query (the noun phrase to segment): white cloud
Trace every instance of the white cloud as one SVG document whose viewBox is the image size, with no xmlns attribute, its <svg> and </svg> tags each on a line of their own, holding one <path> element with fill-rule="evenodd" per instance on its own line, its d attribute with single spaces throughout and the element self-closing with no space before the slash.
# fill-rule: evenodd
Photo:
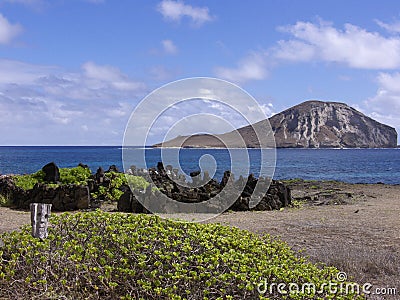
<svg viewBox="0 0 400 300">
<path fill-rule="evenodd" d="M 0 12 L 0 44 L 9 44 L 12 40 L 13 39 L 22 32 L 22 26 L 18 24 L 11 24 Z"/>
<path fill-rule="evenodd" d="M 0 60 L 0 112 L 2 116 L 0 120 L 0 128 L 2 128 L 2 144 L 91 144 L 95 145 L 103 141 L 107 144 L 121 144 L 122 135 L 114 136 L 111 132 L 123 132 L 128 118 L 135 105 L 143 96 L 145 87 L 143 83 L 135 81 L 115 67 L 98 65 L 92 62 L 85 63 L 79 71 L 69 73 L 56 66 L 44 66 L 15 61 Z"/>
<path fill-rule="evenodd" d="M 175 135 L 192 134 L 203 130 L 206 125 L 210 133 L 222 133 L 228 130 L 248 125 L 259 121 L 265 119 L 265 115 L 261 109 L 255 110 L 258 103 L 243 90 L 222 80 L 218 80 L 207 78 L 191 78 L 193 79 L 179 80 L 171 85 L 165 85 L 155 93 L 151 93 L 135 110 L 135 115 L 131 120 L 127 134 L 128 138 L 137 143 L 129 143 L 135 145 L 144 143 L 149 144 L 160 142 L 168 131 L 175 123 L 170 120 L 182 121 L 185 117 L 186 126 L 178 127 L 183 132 L 173 131 Z M 205 114 L 211 115 L 209 120 L 224 120 L 227 125 L 232 124 L 229 129 L 211 122 L 207 123 L 192 118 L 187 118 L 187 116 Z M 145 141 L 144 133 L 152 126 L 151 133 L 151 140 Z"/>
<path fill-rule="evenodd" d="M 174 138 L 179 135 L 189 135 L 199 133 L 219 134 L 228 132 L 241 127 L 254 123 L 272 115 L 275 112 L 271 103 L 265 104 L 259 104 L 252 102 L 241 101 L 242 105 L 240 111 L 226 104 L 216 100 L 197 98 L 193 98 L 170 107 L 161 115 L 156 118 L 149 133 L 150 139 L 149 144 L 157 143 L 164 139 L 168 140 Z M 253 115 L 262 116 L 256 120 L 246 120 L 246 116 L 255 116 Z"/>
<path fill-rule="evenodd" d="M 162 40 L 161 43 L 163 47 L 164 52 L 167 54 L 176 54 L 178 52 L 178 48 L 176 46 L 173 42 L 172 40 Z"/>
<path fill-rule="evenodd" d="M 165 19 L 174 21 L 179 22 L 182 18 L 186 17 L 190 18 L 193 24 L 199 26 L 206 22 L 212 21 L 213 17 L 211 16 L 207 7 L 196 7 L 186 4 L 182 1 L 164 0 L 158 4 L 157 9 L 163 16 Z"/>
<path fill-rule="evenodd" d="M 379 20 L 375 20 L 376 23 L 382 28 L 392 33 L 400 33 L 400 21 L 396 21 L 390 24 L 386 23 L 383 22 Z"/>
<path fill-rule="evenodd" d="M 125 102 L 122 102 L 118 103 L 118 106 L 112 109 L 107 112 L 108 116 L 113 117 L 122 117 L 130 115 L 131 111 L 132 113 L 133 108 L 132 104 Z"/>
<path fill-rule="evenodd" d="M 54 74 L 59 72 L 56 67 L 52 66 L 45 66 L 35 65 L 13 60 L 0 59 L 0 84 L 32 84 L 41 77 L 43 77 L 49 74 Z"/>
<path fill-rule="evenodd" d="M 94 86 L 100 87 L 104 86 L 106 87 L 110 86 L 116 90 L 125 91 L 133 91 L 141 89 L 144 87 L 143 83 L 137 82 L 130 79 L 125 75 L 118 69 L 112 66 L 108 66 L 98 65 L 92 62 L 86 62 L 82 67 L 85 76 L 87 80 L 91 82 Z"/>
<path fill-rule="evenodd" d="M 269 104 L 260 104 L 256 107 L 252 106 L 247 108 L 250 110 L 248 111 L 259 111 L 261 109 L 267 118 L 268 118 L 275 114 L 276 113 L 275 111 L 272 103 L 267 103 Z"/>
<path fill-rule="evenodd" d="M 337 29 L 330 23 L 321 21 L 316 24 L 309 22 L 298 22 L 294 25 L 279 27 L 278 30 L 289 34 L 293 37 L 287 40 L 280 40 L 273 46 L 265 50 L 255 51 L 243 59 L 238 62 L 236 67 L 231 68 L 225 67 L 216 67 L 214 71 L 217 76 L 232 81 L 240 83 L 251 80 L 261 80 L 266 78 L 269 70 L 272 65 L 272 58 L 275 64 L 286 62 L 308 62 L 320 61 L 343 64 L 351 68 L 364 69 L 369 69 L 388 70 L 400 68 L 400 36 L 391 36 L 387 37 L 375 32 L 371 32 L 357 26 L 350 24 L 345 24 L 343 30 Z M 400 23 L 390 25 L 392 31 L 400 30 Z M 380 22 L 381 26 L 385 26 L 389 29 L 389 25 Z"/>
<path fill-rule="evenodd" d="M 265 79 L 268 74 L 265 58 L 266 58 L 265 54 L 261 53 L 252 53 L 238 63 L 236 68 L 232 68 L 218 67 L 215 69 L 215 73 L 218 77 L 234 82 L 238 83 L 242 83 L 251 80 L 258 80 Z"/>
<path fill-rule="evenodd" d="M 150 132 L 150 136 L 154 136 L 153 143 L 160 142 L 160 136 L 165 136 L 169 131 L 167 139 L 173 138 L 179 135 L 188 135 L 202 132 L 211 134 L 220 133 L 224 133 L 243 126 L 248 125 L 241 112 L 239 112 L 225 104 L 215 100 L 194 98 L 180 103 L 169 108 L 161 115 L 156 119 Z M 249 107 L 243 107 L 246 112 L 251 111 Z"/>
<path fill-rule="evenodd" d="M 379 87 L 375 96 L 367 100 L 366 104 L 372 110 L 381 114 L 391 114 L 396 113 L 400 117 L 400 72 L 394 73 L 380 73 L 377 78 L 377 80 Z"/>
<path fill-rule="evenodd" d="M 315 24 L 308 22 L 297 22 L 297 24 L 278 28 L 292 35 L 293 39 L 279 41 L 278 46 L 273 50 L 276 57 L 284 60 L 301 61 L 321 60 L 324 61 L 344 64 L 352 68 L 371 69 L 394 69 L 400 67 L 400 38 L 396 37 L 386 37 L 374 32 L 370 32 L 357 26 L 350 24 L 344 24 L 344 30 L 337 29 L 330 24 L 325 22 Z"/>
<path fill-rule="evenodd" d="M 381 88 L 381 93 L 382 91 L 387 92 L 392 92 L 400 94 L 400 73 L 398 72 L 392 74 L 388 73 L 380 73 L 377 78 L 377 80 Z"/>
<path fill-rule="evenodd" d="M 309 61 L 314 58 L 316 50 L 314 46 L 305 43 L 297 40 L 291 40 L 287 41 L 277 41 L 278 46 L 275 49 L 274 56 L 279 59 L 291 61 Z"/>
<path fill-rule="evenodd" d="M 143 83 L 131 79 L 117 68 L 105 65 L 98 65 L 93 62 L 87 62 L 82 65 L 81 72 L 69 73 L 58 70 L 51 71 L 46 69 L 49 67 L 41 66 L 27 65 L 26 70 L 31 68 L 31 72 L 26 75 L 26 82 L 31 79 L 31 84 L 36 85 L 47 95 L 57 98 L 61 97 L 65 99 L 95 100 L 110 99 L 118 100 L 135 98 L 137 94 L 144 90 L 145 86 Z M 15 74 L 15 78 L 24 78 L 24 73 L 19 73 Z M 0 81 L 1 83 L 2 73 L 0 73 Z M 18 66 L 19 62 L 13 62 Z M 46 70 L 48 72 L 43 74 Z"/>
<path fill-rule="evenodd" d="M 394 73 L 380 73 L 377 78 L 378 85 L 379 87 L 377 91 L 376 95 L 370 98 L 365 101 L 365 110 L 368 115 L 373 118 L 383 123 L 387 124 L 396 128 L 400 140 L 400 72 L 396 72 Z"/>
</svg>

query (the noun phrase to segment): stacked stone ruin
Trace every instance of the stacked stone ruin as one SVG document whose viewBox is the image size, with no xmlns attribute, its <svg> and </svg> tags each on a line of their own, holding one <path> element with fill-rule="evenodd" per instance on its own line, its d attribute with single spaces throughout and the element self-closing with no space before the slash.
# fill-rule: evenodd
<svg viewBox="0 0 400 300">
<path fill-rule="evenodd" d="M 142 205 L 146 199 L 161 199 L 156 195 L 160 193 L 164 194 L 169 198 L 178 202 L 191 203 L 201 203 L 215 197 L 224 191 L 225 186 L 230 179 L 233 183 L 233 187 L 237 186 L 242 187 L 239 192 L 239 196 L 228 209 L 236 211 L 259 210 L 276 210 L 291 204 L 291 193 L 288 187 L 279 181 L 261 177 L 257 179 L 252 173 L 246 179 L 241 176 L 235 182 L 234 175 L 229 171 L 225 171 L 222 180 L 219 182 L 214 179 L 210 178 L 209 174 L 205 171 L 202 178 L 200 171 L 190 172 L 191 182 L 187 182 L 185 176 L 169 165 L 164 168 L 163 163 L 158 163 L 157 168 L 143 169 L 137 169 L 134 165 L 130 169 L 130 174 L 145 177 L 148 181 L 153 183 L 144 191 L 136 191 L 132 192 L 128 187 L 124 189 L 124 195 L 122 195 L 118 203 L 118 210 L 126 212 L 144 212 L 148 211 Z M 251 205 L 251 201 L 258 203 L 253 208 Z M 254 190 L 258 182 L 258 189 Z"/>
<path fill-rule="evenodd" d="M 148 169 L 141 169 L 133 166 L 128 170 L 127 175 L 141 176 L 151 183 L 145 191 L 137 190 L 132 191 L 126 184 L 119 188 L 123 193 L 119 199 L 117 207 L 120 212 L 146 213 L 150 212 L 142 205 L 148 201 L 163 201 L 161 193 L 173 201 L 187 203 L 205 203 L 215 197 L 229 197 L 229 192 L 237 196 L 228 209 L 236 211 L 259 210 L 276 210 L 291 204 L 291 193 L 289 188 L 282 182 L 261 177 L 257 179 L 251 174 L 246 178 L 240 177 L 236 180 L 229 170 L 225 172 L 220 182 L 210 177 L 208 173 L 201 174 L 199 170 L 190 173 L 191 181 L 187 181 L 185 176 L 169 165 L 164 168 L 163 163 L 158 163 L 157 167 Z M 85 185 L 51 185 L 38 183 L 31 190 L 24 190 L 15 185 L 11 176 L 1 176 L 0 181 L 0 194 L 10 198 L 12 206 L 28 210 L 30 203 L 45 203 L 52 204 L 52 209 L 56 211 L 65 211 L 83 209 L 99 208 L 104 199 L 91 197 L 91 193 L 95 193 L 102 186 L 106 188 L 110 187 L 110 178 L 105 176 L 105 172 L 100 166 Z M 53 162 L 43 167 L 47 183 L 57 183 L 59 179 L 59 169 Z M 111 166 L 108 171 L 119 172 L 116 166 Z M 231 191 L 225 187 L 229 181 L 232 186 Z M 83 168 L 88 166 L 80 164 Z"/>
</svg>

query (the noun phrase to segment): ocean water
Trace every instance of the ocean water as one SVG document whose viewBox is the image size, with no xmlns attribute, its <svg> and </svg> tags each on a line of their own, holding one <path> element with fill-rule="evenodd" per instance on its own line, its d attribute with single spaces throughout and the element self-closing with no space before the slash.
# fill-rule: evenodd
<svg viewBox="0 0 400 300">
<path fill-rule="evenodd" d="M 353 183 L 372 183 L 381 182 L 389 184 L 400 184 L 400 149 L 276 149 L 276 167 L 272 178 L 279 179 L 301 178 L 311 180 L 338 180 Z M 109 166 L 114 164 L 121 170 L 123 169 L 122 154 L 122 148 L 117 146 L 107 146 L 103 147 L 93 146 L 2 146 L 0 150 L 0 174 L 22 174 L 35 172 L 47 163 L 53 161 L 60 167 L 73 167 L 81 162 L 88 165 L 94 173 L 100 165 L 107 170 Z M 182 170 L 188 174 L 189 172 L 199 170 L 202 165 L 199 161 L 201 157 L 207 157 L 209 161 L 215 163 L 215 178 L 220 179 L 224 171 L 231 169 L 231 162 L 229 151 L 225 149 L 179 149 L 179 162 Z M 249 162 L 234 161 L 235 165 L 242 163 L 244 167 L 250 164 L 250 171 L 258 177 L 261 160 L 260 149 L 248 149 Z M 156 166 L 157 162 L 161 160 L 161 149 L 145 149 L 145 160 L 148 167 Z M 125 150 L 138 151 L 133 148 Z M 137 163 L 137 167 L 144 167 Z M 270 167 L 267 172 L 272 172 Z"/>
</svg>

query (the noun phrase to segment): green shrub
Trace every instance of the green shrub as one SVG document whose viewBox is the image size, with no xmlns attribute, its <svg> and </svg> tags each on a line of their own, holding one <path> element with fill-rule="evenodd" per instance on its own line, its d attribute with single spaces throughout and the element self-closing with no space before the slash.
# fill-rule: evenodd
<svg viewBox="0 0 400 300">
<path fill-rule="evenodd" d="M 88 180 L 91 175 L 90 169 L 79 166 L 72 168 L 59 168 L 60 174 L 60 184 L 71 184 L 86 185 Z M 38 172 L 32 174 L 22 175 L 17 175 L 13 178 L 15 185 L 25 190 L 32 189 L 36 183 L 44 183 L 44 179 L 45 175 L 43 171 L 39 170 Z"/>
<path fill-rule="evenodd" d="M 126 175 L 127 182 L 131 188 L 135 189 L 144 190 L 147 188 L 150 183 L 146 181 L 143 177 L 139 176 L 130 175 Z"/>
<path fill-rule="evenodd" d="M 113 201 L 118 201 L 123 192 L 121 190 L 122 185 L 127 185 L 129 180 L 130 187 L 142 190 L 146 188 L 149 184 L 143 177 L 124 174 L 122 173 L 110 172 L 106 172 L 105 175 L 110 181 L 110 186 L 106 188 L 107 187 L 100 186 L 99 191 L 90 195 L 94 198 L 101 197 L 106 200 Z M 90 169 L 79 166 L 72 168 L 60 168 L 60 184 L 67 184 L 86 185 L 89 178 L 90 180 L 91 173 Z M 13 178 L 15 185 L 25 190 L 32 189 L 36 183 L 44 183 L 44 172 L 41 170 L 35 173 L 26 175 L 18 175 Z M 50 187 L 57 187 L 57 184 L 46 183 Z"/>
<path fill-rule="evenodd" d="M 88 213 L 64 214 L 52 217 L 48 238 L 43 241 L 32 238 L 28 226 L 19 231 L 0 235 L 5 245 L 0 250 L 0 297 L 24 299 L 30 299 L 34 297 L 60 299 L 265 299 L 277 299 L 358 299 L 354 294 L 344 295 L 329 295 L 327 291 L 317 294 L 288 294 L 286 298 L 276 293 L 259 295 L 257 285 L 264 279 L 271 283 L 313 283 L 319 288 L 324 284 L 336 281 L 335 276 L 339 270 L 331 267 L 320 268 L 299 257 L 285 244 L 268 236 L 261 238 L 249 232 L 216 224 L 200 224 L 163 220 L 156 216 L 115 213 L 113 214 L 97 211 Z"/>
<path fill-rule="evenodd" d="M 78 167 L 70 168 L 60 168 L 60 182 L 63 184 L 69 184 L 86 185 L 88 180 L 91 175 L 91 171 L 90 169 L 79 166 Z"/>
<path fill-rule="evenodd" d="M 11 205 L 11 200 L 9 196 L 10 195 L 4 195 L 0 194 L 0 207 L 10 207 Z"/>
<path fill-rule="evenodd" d="M 105 175 L 107 177 L 111 180 L 110 187 L 113 188 L 119 188 L 124 184 L 126 184 L 126 179 L 124 174 L 123 173 L 111 172 L 106 172 Z"/>
<path fill-rule="evenodd" d="M 25 190 L 28 190 L 33 188 L 36 183 L 43 183 L 45 174 L 42 170 L 40 170 L 36 172 L 36 173 L 24 175 L 18 175 L 14 176 L 13 180 L 16 186 L 17 186 Z"/>
<path fill-rule="evenodd" d="M 144 190 L 150 183 L 146 181 L 143 177 L 113 172 L 105 172 L 105 176 L 110 179 L 110 185 L 108 189 L 100 185 L 98 192 L 90 194 L 93 198 L 97 198 L 101 197 L 106 200 L 111 201 L 118 201 L 120 197 L 123 193 L 120 189 L 123 185 L 127 185 L 129 180 L 129 186 L 134 189 Z"/>
</svg>

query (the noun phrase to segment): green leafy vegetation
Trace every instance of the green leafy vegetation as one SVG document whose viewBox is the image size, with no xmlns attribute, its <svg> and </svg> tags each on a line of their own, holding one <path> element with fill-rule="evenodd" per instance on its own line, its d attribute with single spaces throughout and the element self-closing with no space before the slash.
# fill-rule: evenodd
<svg viewBox="0 0 400 300">
<path fill-rule="evenodd" d="M 85 168 L 80 166 L 72 168 L 60 168 L 60 180 L 61 184 L 70 184 L 85 185 L 87 184 L 87 180 L 89 179 L 91 175 L 91 171 L 89 168 Z"/>
<path fill-rule="evenodd" d="M 110 185 L 108 188 L 100 187 L 99 192 L 102 196 L 103 195 L 106 200 L 114 201 L 118 201 L 118 200 L 123 193 L 120 189 L 122 185 L 126 184 L 127 183 L 125 175 L 126 174 L 114 172 L 107 172 L 106 171 L 105 176 L 110 179 Z"/>
<path fill-rule="evenodd" d="M 4 195 L 0 194 L 0 207 L 7 207 L 11 206 L 11 200 L 9 196 L 10 195 Z"/>
<path fill-rule="evenodd" d="M 91 175 L 90 169 L 79 166 L 72 168 L 59 168 L 60 174 L 60 184 L 72 184 L 83 185 L 87 184 L 87 181 Z M 37 172 L 32 174 L 20 175 L 15 175 L 14 180 L 15 185 L 25 190 L 28 190 L 33 188 L 35 184 L 40 183 L 44 183 L 45 174 L 41 169 Z"/>
<path fill-rule="evenodd" d="M 43 171 L 41 170 L 40 170 L 36 172 L 37 173 L 22 175 L 17 175 L 13 178 L 15 185 L 25 190 L 28 190 L 33 188 L 35 184 L 39 183 L 43 183 L 45 175 Z"/>
<path fill-rule="evenodd" d="M 99 187 L 98 191 L 94 193 L 91 193 L 92 198 L 99 198 L 110 201 L 118 201 L 123 192 L 120 188 L 124 185 L 128 185 L 133 188 L 142 190 L 146 189 L 149 184 L 143 177 L 114 172 L 106 172 L 105 175 L 108 184 Z M 64 184 L 87 185 L 92 175 L 90 169 L 79 166 L 72 168 L 60 168 L 60 180 L 58 184 L 50 183 L 45 184 L 49 187 L 55 188 L 60 184 Z M 45 183 L 44 178 L 45 176 L 44 172 L 41 170 L 35 173 L 24 175 L 16 175 L 13 179 L 15 185 L 25 190 L 30 190 L 38 183 Z M 0 205 L 7 200 L 0 200 Z"/>
<path fill-rule="evenodd" d="M 297 200 L 293 199 L 291 205 L 291 207 L 295 208 L 299 208 L 298 209 L 303 207 L 307 202 L 308 201 L 302 200 Z"/>
<path fill-rule="evenodd" d="M 58 215 L 50 218 L 52 225 L 49 229 L 49 237 L 43 241 L 31 237 L 29 226 L 23 227 L 21 231 L 16 231 L 0 235 L 5 245 L 0 249 L 0 298 L 32 299 L 39 294 L 41 298 L 66 299 L 250 299 L 358 299 L 355 294 L 329 294 L 328 290 L 322 288 L 322 293 L 301 293 L 282 295 L 273 292 L 260 295 L 256 288 L 264 279 L 271 283 L 314 283 L 318 289 L 330 283 L 339 283 L 335 280 L 338 269 L 331 267 L 319 267 L 300 257 L 284 243 L 268 236 L 260 237 L 247 231 L 215 224 L 187 223 L 161 219 L 157 216 L 96 212 L 90 212 Z"/>
<path fill-rule="evenodd" d="M 112 201 L 118 201 L 120 197 L 123 193 L 120 189 L 123 185 L 128 185 L 128 182 L 131 188 L 136 189 L 144 190 L 150 183 L 146 181 L 143 177 L 114 172 L 106 172 L 105 175 L 110 181 L 109 187 L 100 186 L 98 192 L 90 194 L 95 199 L 100 197 L 105 200 Z"/>
<path fill-rule="evenodd" d="M 143 190 L 147 188 L 150 183 L 146 181 L 143 177 L 139 176 L 130 175 L 126 175 L 127 182 L 131 188 L 136 189 Z"/>
</svg>

